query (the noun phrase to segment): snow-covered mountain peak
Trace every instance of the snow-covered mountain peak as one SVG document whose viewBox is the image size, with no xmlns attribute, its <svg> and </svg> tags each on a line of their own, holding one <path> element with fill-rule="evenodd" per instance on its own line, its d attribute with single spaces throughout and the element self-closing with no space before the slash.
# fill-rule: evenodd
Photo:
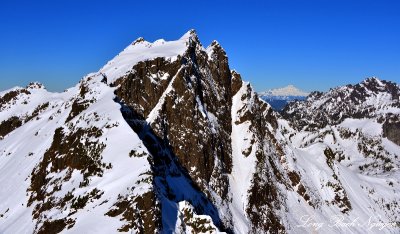
<svg viewBox="0 0 400 234">
<path fill-rule="evenodd" d="M 221 46 L 219 42 L 217 40 L 213 40 L 210 45 L 210 47 L 215 46 Z"/>
<path fill-rule="evenodd" d="M 219 43 L 218 41 L 214 40 L 213 40 L 209 46 L 205 49 L 210 59 L 214 57 L 214 54 L 224 55 L 222 56 L 226 57 L 226 53 L 224 49 Z"/>
<path fill-rule="evenodd" d="M 184 40 L 198 38 L 197 33 L 195 29 L 191 29 L 185 33 L 180 39 L 180 40 Z"/>
<path fill-rule="evenodd" d="M 392 82 L 384 80 L 382 80 L 376 77 L 372 77 L 364 80 L 359 84 L 359 86 L 376 94 L 380 92 L 392 93 L 392 96 L 397 96 L 396 92 L 400 90 L 400 86 Z"/>
<path fill-rule="evenodd" d="M 179 39 L 174 41 L 166 41 L 162 39 L 157 40 L 153 43 L 146 41 L 141 37 L 136 40 L 127 47 L 120 53 L 106 64 L 99 72 L 103 74 L 107 79 L 107 83 L 113 83 L 118 79 L 132 72 L 133 66 L 140 62 L 145 61 L 152 60 L 156 58 L 163 58 L 168 61 L 172 62 L 176 60 L 178 56 L 182 56 L 193 43 L 198 43 L 203 50 L 195 30 L 190 30 Z"/>
<path fill-rule="evenodd" d="M 287 86 L 282 88 L 271 89 L 264 92 L 259 93 L 260 96 L 299 96 L 304 97 L 302 96 L 306 96 L 310 93 L 301 90 L 296 87 L 295 86 L 290 84 L 290 85 Z"/>
<path fill-rule="evenodd" d="M 39 82 L 33 82 L 29 83 L 26 87 L 26 89 L 46 89 L 44 85 Z"/>
<path fill-rule="evenodd" d="M 369 77 L 367 78 L 360 83 L 363 84 L 371 84 L 371 83 L 375 84 L 379 86 L 383 86 L 385 84 L 382 82 L 386 82 L 383 80 L 381 80 L 377 77 Z"/>
<path fill-rule="evenodd" d="M 135 45 L 146 41 L 145 40 L 143 37 L 141 37 L 137 38 L 134 42 L 133 41 L 131 45 Z"/>
<path fill-rule="evenodd" d="M 221 45 L 217 40 L 213 40 L 210 45 L 206 48 L 207 51 L 211 51 L 215 48 L 223 49 Z"/>
</svg>

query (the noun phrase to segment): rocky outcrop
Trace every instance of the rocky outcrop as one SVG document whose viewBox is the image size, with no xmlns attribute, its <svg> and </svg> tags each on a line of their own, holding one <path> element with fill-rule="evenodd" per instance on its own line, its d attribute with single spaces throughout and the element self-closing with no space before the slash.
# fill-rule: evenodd
<svg viewBox="0 0 400 234">
<path fill-rule="evenodd" d="M 133 72 L 128 74 L 127 77 L 118 79 L 112 86 L 119 86 L 115 93 L 119 99 L 131 108 L 139 117 L 145 118 L 150 114 L 151 110 L 155 107 L 163 93 L 172 79 L 177 73 L 180 66 L 180 61 L 170 62 L 161 57 L 153 60 L 144 61 L 140 62 L 133 67 Z"/>
<path fill-rule="evenodd" d="M 19 117 L 13 116 L 6 120 L 3 120 L 0 124 L 0 137 L 3 138 L 3 137 L 22 125 L 22 122 Z"/>
<path fill-rule="evenodd" d="M 18 95 L 23 94 L 29 95 L 31 93 L 26 89 L 14 89 L 16 90 L 12 90 L 6 93 L 1 97 L 0 98 L 0 110 L 4 110 L 6 104 L 15 104 L 14 100 L 15 101 Z"/>
<path fill-rule="evenodd" d="M 382 124 L 383 130 L 383 136 L 388 138 L 390 140 L 396 144 L 400 146 L 400 122 L 399 120 L 395 121 L 390 120 L 392 119 L 387 119 L 389 120 L 385 121 L 383 125 Z"/>
<path fill-rule="evenodd" d="M 231 132 L 230 109 L 232 96 L 231 91 L 231 74 L 225 52 L 220 45 L 215 42 L 209 47 L 210 53 L 206 53 L 194 32 L 193 32 L 186 52 L 175 61 L 171 63 L 159 58 L 139 63 L 133 67 L 133 72 L 115 83 L 118 87 L 115 93 L 121 102 L 129 107 L 137 119 L 149 119 L 150 125 L 156 136 L 166 142 L 197 185 L 207 193 L 216 192 L 223 199 L 227 199 L 228 187 L 226 175 L 231 169 L 230 130 Z"/>
</svg>

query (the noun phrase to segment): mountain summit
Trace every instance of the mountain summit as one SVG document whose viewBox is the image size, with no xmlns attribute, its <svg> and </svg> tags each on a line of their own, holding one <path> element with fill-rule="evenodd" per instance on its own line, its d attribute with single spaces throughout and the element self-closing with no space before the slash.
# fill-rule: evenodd
<svg viewBox="0 0 400 234">
<path fill-rule="evenodd" d="M 400 150 L 398 140 L 400 107 L 398 103 L 398 85 L 376 80 L 369 80 L 353 86 L 340 87 L 326 93 L 312 93 L 306 101 L 290 104 L 280 115 L 258 96 L 249 83 L 243 81 L 240 74 L 230 68 L 227 55 L 221 45 L 215 41 L 205 49 L 192 29 L 177 41 L 158 40 L 151 43 L 140 37 L 98 71 L 87 75 L 75 86 L 62 93 L 51 93 L 37 83 L 0 92 L 0 200 L 0 233 L 209 233 L 306 233 L 318 231 L 319 227 L 304 223 L 304 217 L 312 217 L 313 223 L 321 224 L 327 233 L 348 232 L 361 233 L 378 231 L 374 225 L 370 227 L 331 225 L 331 217 L 342 217 L 347 221 L 358 220 L 362 223 L 386 223 L 385 231 L 398 233 L 400 208 L 398 201 L 400 190 L 399 160 Z M 343 110 L 341 99 L 352 106 Z"/>
</svg>

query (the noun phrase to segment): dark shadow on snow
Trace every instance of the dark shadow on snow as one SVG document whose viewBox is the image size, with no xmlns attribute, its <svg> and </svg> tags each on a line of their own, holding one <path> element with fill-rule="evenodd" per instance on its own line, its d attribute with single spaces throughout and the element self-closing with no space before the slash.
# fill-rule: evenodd
<svg viewBox="0 0 400 234">
<path fill-rule="evenodd" d="M 178 202 L 186 200 L 194 207 L 196 214 L 201 215 L 207 215 L 211 217 L 215 225 L 222 231 L 230 233 L 233 231 L 225 228 L 219 216 L 217 208 L 215 206 L 192 180 L 187 171 L 179 162 L 177 157 L 173 152 L 169 143 L 168 139 L 161 139 L 156 135 L 151 127 L 140 114 L 136 113 L 130 107 L 126 105 L 117 98 L 113 100 L 121 105 L 121 112 L 124 118 L 130 126 L 137 134 L 144 144 L 152 156 L 151 165 L 154 178 L 153 182 L 154 190 L 158 199 L 161 204 L 162 220 L 162 233 L 173 233 L 176 225 L 178 212 Z"/>
</svg>

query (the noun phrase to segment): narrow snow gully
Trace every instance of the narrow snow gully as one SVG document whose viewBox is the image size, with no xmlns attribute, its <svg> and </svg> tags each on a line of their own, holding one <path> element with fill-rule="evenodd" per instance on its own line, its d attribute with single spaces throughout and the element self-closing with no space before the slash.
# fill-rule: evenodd
<svg viewBox="0 0 400 234">
<path fill-rule="evenodd" d="M 212 226 L 214 226 L 220 231 L 228 233 L 233 233 L 233 231 L 225 227 L 218 213 L 217 207 L 207 197 L 194 182 L 185 168 L 180 164 L 169 143 L 168 139 L 162 139 L 156 135 L 151 127 L 141 115 L 137 113 L 131 108 L 125 104 L 117 97 L 113 100 L 121 106 L 121 112 L 124 118 L 131 128 L 139 137 L 151 155 L 148 159 L 152 169 L 153 183 L 154 191 L 158 200 L 156 204 L 161 208 L 161 214 L 160 229 L 162 233 L 174 233 L 179 230 L 180 220 L 184 215 L 179 208 L 181 203 L 185 201 L 190 203 L 194 209 L 195 215 L 208 216 L 212 219 Z"/>
</svg>

